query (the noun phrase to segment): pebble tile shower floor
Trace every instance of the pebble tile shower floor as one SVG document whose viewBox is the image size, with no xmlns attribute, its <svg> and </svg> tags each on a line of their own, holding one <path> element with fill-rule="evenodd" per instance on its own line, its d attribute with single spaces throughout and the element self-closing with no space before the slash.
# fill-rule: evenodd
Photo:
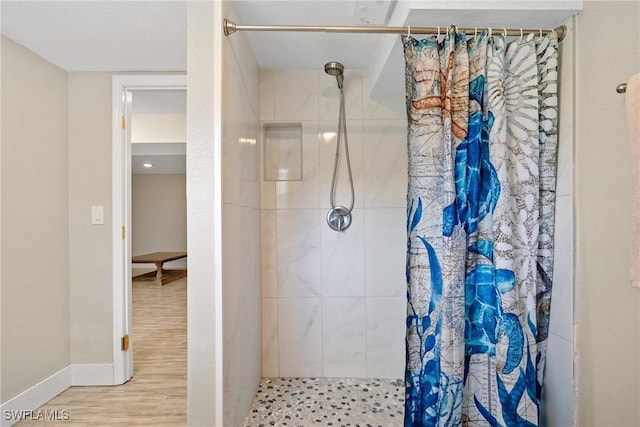
<svg viewBox="0 0 640 427">
<path fill-rule="evenodd" d="M 245 427 L 291 426 L 304 427 L 315 425 L 323 426 L 386 427 L 402 426 L 404 410 L 404 385 L 403 380 L 381 379 L 319 378 L 264 378 L 260 385 L 245 422 Z"/>
</svg>

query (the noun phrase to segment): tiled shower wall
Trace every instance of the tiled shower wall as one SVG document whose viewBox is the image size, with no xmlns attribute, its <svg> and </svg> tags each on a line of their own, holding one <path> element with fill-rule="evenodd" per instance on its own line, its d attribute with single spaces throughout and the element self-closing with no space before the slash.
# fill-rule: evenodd
<svg viewBox="0 0 640 427">
<path fill-rule="evenodd" d="M 405 297 L 405 206 L 407 166 L 406 155 L 406 117 L 403 92 L 389 98 L 369 99 L 367 72 L 347 69 L 344 80 L 348 139 L 355 190 L 355 206 L 351 228 L 339 233 L 331 230 L 326 223 L 335 149 L 339 107 L 339 93 L 335 79 L 320 70 L 262 70 L 260 74 L 260 119 L 262 123 L 300 123 L 302 127 L 302 151 L 303 179 L 299 181 L 266 181 L 262 178 L 262 373 L 264 377 L 309 377 L 324 376 L 390 378 L 402 378 L 404 369 Z M 346 174 L 342 168 L 337 204 L 349 204 Z"/>
<path fill-rule="evenodd" d="M 222 149 L 222 322 L 223 338 L 222 348 L 223 382 L 223 426 L 241 425 L 260 382 L 260 331 L 255 325 L 260 324 L 260 246 L 259 241 L 261 212 L 260 207 L 260 181 L 258 173 L 258 102 L 254 94 L 258 91 L 259 69 L 244 33 L 238 37 L 223 38 Z M 223 2 L 223 15 L 233 20 L 238 20 L 231 3 Z"/>
<path fill-rule="evenodd" d="M 368 97 L 368 81 L 366 71 L 346 70 L 345 78 L 347 124 L 356 195 L 353 223 L 345 233 L 337 233 L 328 228 L 325 218 L 328 208 L 337 126 L 339 95 L 335 80 L 321 71 L 298 70 L 260 72 L 260 122 L 301 122 L 303 131 L 303 180 L 290 182 L 262 181 L 262 373 L 263 377 L 314 376 L 379 377 L 401 378 L 404 370 L 405 298 L 405 275 L 406 118 L 403 92 L 389 98 L 373 99 Z M 548 425 L 570 425 L 573 413 L 573 261 L 572 130 L 573 111 L 571 84 L 562 85 L 562 99 L 556 218 L 556 249 L 554 291 L 543 409 Z M 562 51 L 563 80 L 572 74 L 571 49 Z M 348 203 L 345 176 L 341 175 L 337 202 Z"/>
</svg>

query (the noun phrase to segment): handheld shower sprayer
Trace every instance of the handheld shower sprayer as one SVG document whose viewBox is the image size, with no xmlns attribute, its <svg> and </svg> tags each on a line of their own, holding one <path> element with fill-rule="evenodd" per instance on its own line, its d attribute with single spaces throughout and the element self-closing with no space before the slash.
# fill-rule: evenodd
<svg viewBox="0 0 640 427">
<path fill-rule="evenodd" d="M 343 78 L 344 66 L 340 62 L 332 61 L 325 64 L 324 69 L 326 73 L 332 76 L 335 76 L 337 81 L 338 87 L 341 91 L 343 88 L 343 82 L 344 76 Z"/>
<path fill-rule="evenodd" d="M 330 198 L 331 208 L 327 215 L 327 220 L 329 227 L 336 231 L 344 231 L 350 226 L 352 217 L 351 214 L 354 204 L 355 195 L 349 155 L 347 136 L 344 93 L 343 86 L 344 76 L 343 78 L 344 66 L 336 61 L 332 61 L 325 64 L 324 70 L 329 75 L 336 77 L 337 82 L 340 93 L 340 106 L 336 147 L 334 167 L 331 187 Z M 347 207 L 336 204 L 336 189 L 337 185 L 340 155 L 342 143 L 344 146 L 344 152 L 351 195 L 350 205 Z"/>
</svg>

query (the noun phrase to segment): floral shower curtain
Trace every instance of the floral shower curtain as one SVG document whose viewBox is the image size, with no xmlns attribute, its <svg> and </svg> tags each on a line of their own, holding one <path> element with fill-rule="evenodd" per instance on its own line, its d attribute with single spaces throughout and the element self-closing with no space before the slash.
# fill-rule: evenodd
<svg viewBox="0 0 640 427">
<path fill-rule="evenodd" d="M 409 171 L 407 226 L 408 235 L 407 262 L 408 302 L 407 309 L 405 426 L 538 426 L 539 406 L 546 351 L 552 280 L 554 214 L 557 147 L 557 36 L 523 36 L 507 44 L 503 36 L 491 37 L 486 30 L 469 39 L 452 29 L 441 43 L 435 36 L 420 41 L 409 36 L 403 39 L 406 65 Z"/>
</svg>

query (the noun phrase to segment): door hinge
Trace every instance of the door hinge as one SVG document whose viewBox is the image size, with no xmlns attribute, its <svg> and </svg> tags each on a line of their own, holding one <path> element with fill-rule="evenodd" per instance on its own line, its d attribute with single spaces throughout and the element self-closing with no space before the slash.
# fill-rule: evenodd
<svg viewBox="0 0 640 427">
<path fill-rule="evenodd" d="M 123 226 L 121 228 L 121 237 L 123 241 L 126 237 L 126 228 L 127 227 Z"/>
<path fill-rule="evenodd" d="M 126 334 L 122 337 L 121 342 L 121 347 L 122 351 L 128 351 L 129 347 L 129 336 L 130 335 Z"/>
<path fill-rule="evenodd" d="M 126 122 L 124 114 L 122 117 L 121 115 L 121 128 L 124 130 L 126 127 Z"/>
</svg>

